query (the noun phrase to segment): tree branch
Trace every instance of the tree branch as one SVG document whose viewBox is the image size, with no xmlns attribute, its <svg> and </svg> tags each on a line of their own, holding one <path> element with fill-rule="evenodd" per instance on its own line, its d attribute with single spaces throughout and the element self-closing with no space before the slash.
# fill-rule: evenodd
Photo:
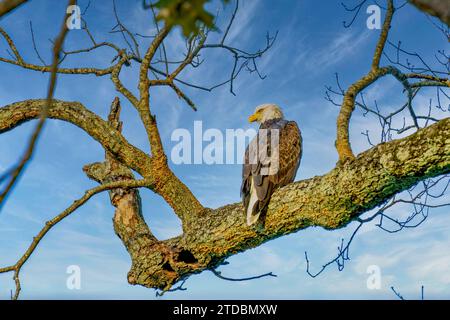
<svg viewBox="0 0 450 320">
<path fill-rule="evenodd" d="M 14 271 L 14 278 L 16 285 L 15 293 L 12 298 L 16 300 L 20 293 L 21 289 L 19 275 L 22 267 L 33 253 L 40 242 L 49 231 L 53 227 L 88 201 L 93 196 L 103 191 L 118 188 L 126 188 L 149 187 L 151 186 L 151 181 L 145 179 L 143 180 L 136 180 L 118 181 L 107 183 L 86 191 L 84 195 L 61 213 L 52 219 L 46 222 L 45 225 L 38 234 L 34 237 L 32 242 L 26 251 L 18 261 L 14 265 L 6 267 L 0 268 L 0 274 Z"/>
<path fill-rule="evenodd" d="M 72 123 L 80 128 L 101 144 L 104 149 L 112 153 L 118 159 L 130 168 L 144 176 L 148 176 L 151 169 L 150 157 L 139 149 L 133 146 L 123 137 L 121 133 L 109 126 L 108 123 L 92 112 L 87 109 L 79 102 L 68 102 L 57 100 L 52 100 L 52 104 L 48 110 L 48 118 L 57 119 Z M 0 108 L 0 133 L 11 130 L 23 123 L 39 117 L 42 109 L 46 102 L 45 98 L 37 100 L 27 100 L 11 104 L 4 107 Z"/>
<path fill-rule="evenodd" d="M 101 144 L 104 149 L 129 168 L 134 170 L 143 176 L 154 180 L 154 191 L 162 196 L 184 223 L 204 211 L 203 207 L 185 184 L 179 180 L 166 164 L 162 164 L 138 148 L 130 144 L 119 131 L 115 130 L 105 121 L 78 102 L 69 102 L 57 100 L 53 100 L 48 112 L 48 118 L 63 120 L 76 125 Z M 10 130 L 27 121 L 38 118 L 46 100 L 28 100 L 11 104 L 0 108 L 0 134 Z"/>
<path fill-rule="evenodd" d="M 21 5 L 28 1 L 29 0 L 2 0 L 4 1 L 0 2 L 0 17 L 12 11 Z"/>
<path fill-rule="evenodd" d="M 216 267 L 229 256 L 257 246 L 272 239 L 312 226 L 318 226 L 328 229 L 335 229 L 343 227 L 363 213 L 383 204 L 395 194 L 407 189 L 426 178 L 442 175 L 450 172 L 450 118 L 446 118 L 405 138 L 381 144 L 338 166 L 325 175 L 293 183 L 276 191 L 271 198 L 263 231 L 253 229 L 246 226 L 243 209 L 241 203 L 228 205 L 208 212 L 196 218 L 194 223 L 187 226 L 181 236 L 161 242 L 157 245 L 139 249 L 128 276 L 129 283 L 167 290 L 175 283 L 193 274 Z M 129 247 L 128 250 L 137 250 Z"/>
<path fill-rule="evenodd" d="M 385 69 L 380 69 L 379 66 L 380 59 L 386 42 L 394 10 L 393 4 L 393 0 L 388 0 L 388 8 L 381 33 L 375 51 L 370 72 L 359 80 L 350 86 L 345 93 L 340 112 L 337 119 L 337 130 L 336 147 L 339 157 L 339 162 L 354 158 L 354 155 L 350 145 L 349 136 L 349 124 L 351 116 L 355 107 L 355 101 L 356 97 L 360 92 L 379 78 L 387 73 Z"/>
<path fill-rule="evenodd" d="M 385 46 L 392 20 L 392 17 L 394 13 L 395 9 L 393 4 L 393 0 L 389 0 L 387 1 L 388 5 L 386 15 L 380 35 L 375 51 L 372 63 L 372 70 L 374 71 L 379 68 L 379 65 L 382 54 Z"/>
</svg>

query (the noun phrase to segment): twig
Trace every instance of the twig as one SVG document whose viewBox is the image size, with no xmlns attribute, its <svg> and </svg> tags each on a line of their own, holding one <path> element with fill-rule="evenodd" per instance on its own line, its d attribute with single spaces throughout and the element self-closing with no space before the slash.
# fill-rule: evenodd
<svg viewBox="0 0 450 320">
<path fill-rule="evenodd" d="M 397 297 L 401 300 L 405 300 L 403 296 L 398 292 L 397 292 L 393 286 L 390 287 L 391 289 Z"/>
<path fill-rule="evenodd" d="M 164 290 L 160 291 L 156 290 L 155 295 L 157 297 L 162 297 L 165 293 L 170 292 L 181 291 L 185 291 L 188 289 L 183 287 L 184 283 L 185 285 L 186 280 L 183 280 L 180 285 L 174 288 L 168 289 L 169 290 Z"/>
<path fill-rule="evenodd" d="M 209 269 L 214 275 L 221 279 L 229 281 L 241 282 L 242 281 L 248 281 L 258 279 L 265 277 L 277 277 L 277 275 L 272 272 L 267 273 L 255 276 L 248 277 L 242 278 L 233 278 L 227 277 L 222 275 L 220 271 L 219 272 L 216 268 L 212 268 L 210 269 Z M 221 264 L 229 264 L 225 262 Z"/>
</svg>

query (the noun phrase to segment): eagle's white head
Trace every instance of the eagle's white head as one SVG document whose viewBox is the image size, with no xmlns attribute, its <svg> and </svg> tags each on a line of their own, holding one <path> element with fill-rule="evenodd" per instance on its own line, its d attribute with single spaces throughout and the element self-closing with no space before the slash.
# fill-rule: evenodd
<svg viewBox="0 0 450 320">
<path fill-rule="evenodd" d="M 251 115 L 248 119 L 249 122 L 254 122 L 263 123 L 269 120 L 276 119 L 282 119 L 285 117 L 284 116 L 279 106 L 278 106 L 274 104 L 263 104 L 256 107 L 254 114 Z"/>
</svg>

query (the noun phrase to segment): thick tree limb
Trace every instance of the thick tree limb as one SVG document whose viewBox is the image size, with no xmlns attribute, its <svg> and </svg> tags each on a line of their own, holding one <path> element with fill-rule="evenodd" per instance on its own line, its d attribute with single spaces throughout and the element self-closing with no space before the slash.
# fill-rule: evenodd
<svg viewBox="0 0 450 320">
<path fill-rule="evenodd" d="M 202 216 L 197 217 L 195 223 L 187 226 L 183 235 L 172 239 L 136 248 L 132 246 L 127 247 L 134 259 L 128 277 L 129 283 L 167 290 L 175 283 L 191 275 L 216 266 L 229 256 L 261 244 L 272 239 L 312 226 L 318 226 L 328 229 L 337 229 L 345 226 L 354 218 L 371 209 L 382 204 L 395 194 L 409 188 L 421 180 L 450 172 L 450 118 L 446 118 L 405 138 L 381 144 L 338 166 L 325 175 L 293 183 L 277 191 L 273 194 L 268 210 L 264 230 L 260 231 L 247 227 L 244 221 L 245 217 L 241 204 L 232 204 L 213 210 Z"/>
<path fill-rule="evenodd" d="M 115 214 L 113 219 L 114 229 L 125 246 L 146 246 L 157 242 L 156 237 L 152 234 L 143 217 L 142 212 L 141 199 L 138 189 L 122 188 L 110 189 L 110 194 L 111 204 L 116 207 Z M 88 177 L 104 185 L 112 182 L 119 183 L 136 183 L 134 176 L 130 169 L 126 167 L 115 159 L 113 155 L 105 151 L 105 161 L 88 165 L 83 168 Z M 120 133 L 123 125 L 119 119 L 121 109 L 119 99 L 115 98 L 112 105 L 108 120 L 109 125 Z M 134 253 L 139 250 L 134 250 L 129 253 Z M 131 259 L 135 258 L 132 254 Z"/>
<path fill-rule="evenodd" d="M 149 176 L 149 172 L 151 168 L 150 157 L 139 149 L 131 145 L 120 133 L 109 126 L 108 123 L 92 112 L 87 109 L 79 102 L 69 102 L 57 100 L 53 100 L 51 106 L 48 110 L 48 118 L 57 119 L 69 122 L 79 127 L 102 145 L 104 149 L 110 152 L 121 161 L 129 167 L 144 176 Z M 46 102 L 45 98 L 36 100 L 27 100 L 11 104 L 4 107 L 0 108 L 0 133 L 8 131 L 27 121 L 38 118 Z"/>
</svg>

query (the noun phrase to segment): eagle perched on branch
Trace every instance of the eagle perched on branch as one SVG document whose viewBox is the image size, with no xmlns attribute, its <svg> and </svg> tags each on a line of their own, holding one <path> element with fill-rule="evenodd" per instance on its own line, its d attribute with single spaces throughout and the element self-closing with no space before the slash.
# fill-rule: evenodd
<svg viewBox="0 0 450 320">
<path fill-rule="evenodd" d="M 248 118 L 249 122 L 258 122 L 260 125 L 257 136 L 251 141 L 246 150 L 242 173 L 241 195 L 246 214 L 247 225 L 253 225 L 259 220 L 260 216 L 264 216 L 272 194 L 276 189 L 294 181 L 300 162 L 302 151 L 302 142 L 301 133 L 295 121 L 291 121 L 285 120 L 281 108 L 274 104 L 264 104 L 257 107 L 253 115 Z"/>
</svg>

